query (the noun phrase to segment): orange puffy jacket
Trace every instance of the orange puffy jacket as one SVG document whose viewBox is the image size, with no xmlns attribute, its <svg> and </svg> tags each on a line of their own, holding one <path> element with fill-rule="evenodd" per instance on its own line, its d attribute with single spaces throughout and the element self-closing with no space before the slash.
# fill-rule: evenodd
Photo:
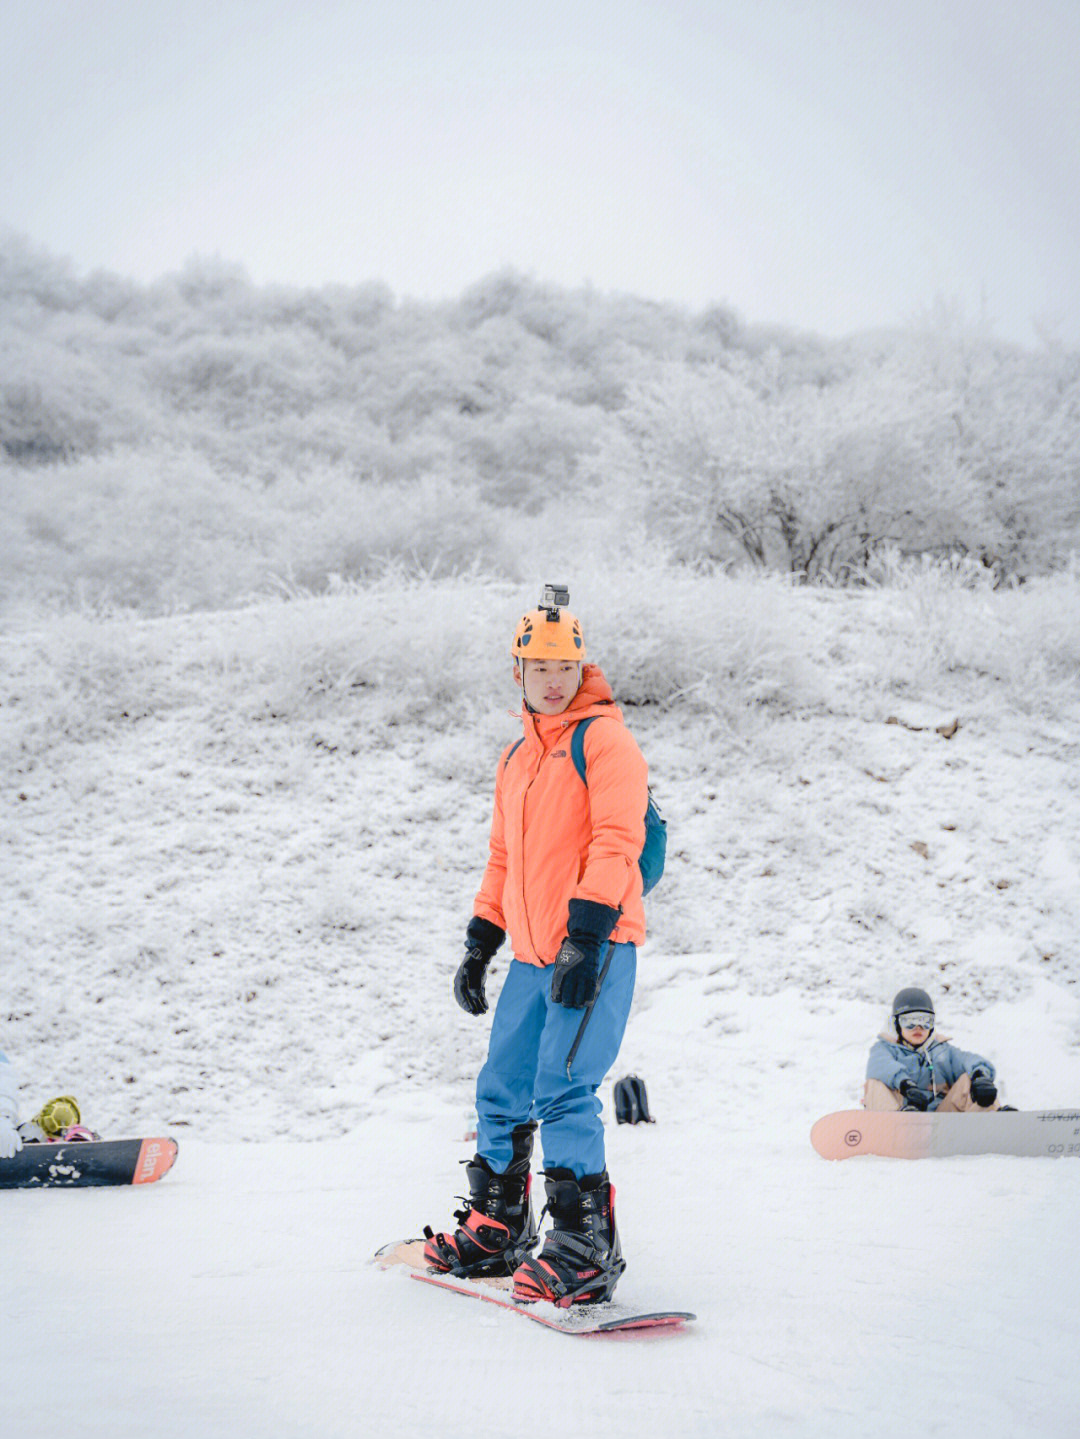
<svg viewBox="0 0 1080 1439">
<path fill-rule="evenodd" d="M 612 941 L 641 943 L 646 935 L 639 860 L 644 842 L 649 770 L 599 667 L 585 664 L 581 686 L 567 710 L 558 716 L 537 715 L 522 706 L 524 738 L 502 752 L 497 775 L 489 857 L 473 913 L 508 931 L 516 959 L 539 966 L 551 965 L 566 933 L 569 900 L 576 897 L 621 910 Z M 593 715 L 603 720 L 588 727 L 583 744 L 589 785 L 582 784 L 570 753 L 571 730 L 577 722 Z"/>
</svg>

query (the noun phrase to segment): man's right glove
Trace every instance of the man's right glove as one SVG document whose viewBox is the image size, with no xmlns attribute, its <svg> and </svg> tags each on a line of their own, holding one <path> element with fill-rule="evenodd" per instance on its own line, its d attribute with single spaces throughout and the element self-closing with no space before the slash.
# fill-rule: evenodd
<svg viewBox="0 0 1080 1439">
<path fill-rule="evenodd" d="M 478 916 L 474 916 L 466 929 L 466 954 L 457 971 L 454 983 L 454 993 L 459 1006 L 476 1017 L 489 1010 L 485 994 L 485 977 L 488 964 L 505 939 L 505 931 L 494 924 Z"/>
<path fill-rule="evenodd" d="M 997 1097 L 997 1089 L 994 1081 L 985 1069 L 977 1068 L 971 1073 L 970 1082 L 970 1091 L 973 1101 L 980 1107 L 987 1107 L 993 1104 Z"/>
<path fill-rule="evenodd" d="M 926 1092 L 917 1088 L 911 1079 L 903 1079 L 898 1087 L 898 1091 L 904 1100 L 906 1108 L 921 1111 L 927 1111 L 931 1096 Z"/>
</svg>

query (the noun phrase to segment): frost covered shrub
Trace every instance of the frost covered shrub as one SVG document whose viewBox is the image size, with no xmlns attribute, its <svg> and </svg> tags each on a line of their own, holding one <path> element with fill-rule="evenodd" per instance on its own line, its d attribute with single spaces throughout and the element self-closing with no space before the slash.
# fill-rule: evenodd
<svg viewBox="0 0 1080 1439">
<path fill-rule="evenodd" d="M 571 588 L 572 601 L 585 622 L 589 651 L 601 661 L 621 700 L 630 704 L 688 704 L 697 709 L 730 713 L 765 704 L 787 705 L 810 701 L 818 695 L 818 684 L 805 660 L 804 607 L 797 603 L 788 582 L 776 576 L 697 575 L 656 566 L 582 577 L 579 601 Z"/>
<path fill-rule="evenodd" d="M 504 542 L 501 513 L 480 499 L 477 485 L 434 473 L 410 483 L 391 485 L 353 479 L 344 468 L 335 468 L 299 481 L 285 481 L 263 496 L 263 503 L 276 511 L 273 549 L 267 557 L 269 570 L 289 585 L 308 590 L 336 589 L 342 582 L 369 580 L 385 572 L 431 577 L 470 572 L 480 563 L 487 573 L 503 573 L 513 562 Z"/>
<path fill-rule="evenodd" d="M 978 563 L 956 558 L 922 559 L 891 564 L 879 588 L 865 594 L 863 665 L 881 682 L 894 688 L 919 690 L 960 672 L 1009 685 L 1021 706 L 1033 708 L 1052 698 L 1051 691 L 1080 689 L 1080 576 L 1075 565 L 1055 575 L 1032 579 L 1022 586 L 995 588 L 995 576 Z"/>
<path fill-rule="evenodd" d="M 107 726 L 198 703 L 255 718 L 293 719 L 329 702 L 347 715 L 351 696 L 362 706 L 364 722 L 390 726 L 402 720 L 444 717 L 465 707 L 491 710 L 495 701 L 510 696 L 508 640 L 498 622 L 507 598 L 485 583 L 463 577 L 432 583 L 390 579 L 327 596 L 261 602 L 246 609 L 149 621 L 124 616 L 64 615 L 25 636 L 5 640 L 5 703 L 25 749 L 52 742 L 58 734 L 83 738 Z"/>
<path fill-rule="evenodd" d="M 1075 556 L 1067 571 L 1033 580 L 1016 592 L 1013 619 L 1015 635 L 1022 652 L 1030 653 L 1038 648 L 1052 672 L 1075 679 L 1080 676 L 1080 562 Z"/>
<path fill-rule="evenodd" d="M 377 727 L 387 745 L 401 743 L 396 726 L 422 722 L 432 758 L 449 773 L 484 769 L 511 733 L 519 700 L 511 678 L 510 639 L 520 613 L 536 604 L 539 588 L 468 574 L 425 580 L 388 572 L 367 584 L 343 586 L 337 593 L 268 601 L 226 613 L 178 615 L 161 621 L 70 615 L 5 641 L 5 709 L 24 752 L 181 706 L 199 704 L 251 719 L 291 720 L 330 712 L 344 729 Z M 1029 710 L 1050 713 L 1075 703 L 1080 685 L 1080 583 L 1075 571 L 1013 590 L 974 592 L 929 571 L 903 589 L 821 592 L 767 577 L 699 576 L 642 568 L 551 577 L 570 581 L 572 605 L 584 621 L 590 656 L 602 665 L 621 704 L 663 706 L 744 730 L 765 714 L 826 706 L 870 716 L 882 692 L 933 700 L 957 678 L 971 700 L 971 678 Z M 446 726 L 467 714 L 475 742 L 463 748 Z"/>
<path fill-rule="evenodd" d="M 770 576 L 691 576 L 683 572 L 644 568 L 570 575 L 572 607 L 583 619 L 590 657 L 602 665 L 621 704 L 681 707 L 730 719 L 766 708 L 792 709 L 826 703 L 842 691 L 861 704 L 872 686 L 923 692 L 957 670 L 1008 683 L 1037 703 L 1041 685 L 1077 687 L 1080 670 L 1080 582 L 1066 574 L 1015 590 L 976 593 L 929 575 L 903 592 L 817 593 Z M 215 647 L 197 662 L 238 677 L 290 711 L 318 694 L 361 692 L 380 697 L 381 717 L 441 718 L 471 704 L 476 715 L 517 707 L 511 679 L 510 638 L 520 613 L 536 605 L 540 588 L 469 574 L 426 580 L 391 573 L 331 595 L 258 606 L 231 616 L 228 627 L 211 626 Z"/>
<path fill-rule="evenodd" d="M 67 465 L 6 472 L 5 481 L 7 521 L 3 537 L 3 597 L 6 604 L 35 601 L 46 607 L 129 608 L 151 613 L 224 604 L 255 588 L 266 572 L 258 553 L 266 545 L 252 498 L 240 487 L 224 485 L 207 461 L 193 451 L 169 448 L 137 451 L 120 450 Z"/>
<path fill-rule="evenodd" d="M 683 705 L 730 714 L 766 704 L 793 705 L 818 699 L 820 687 L 805 660 L 807 609 L 794 603 L 788 584 L 770 577 L 694 576 L 660 567 L 631 569 L 622 566 L 606 570 L 596 567 L 571 579 L 571 607 L 583 620 L 590 657 L 604 668 L 622 704 Z M 393 576 L 342 598 L 344 617 L 356 606 L 381 617 L 379 628 L 393 646 L 394 664 L 388 664 L 384 650 L 363 646 L 363 663 L 356 639 L 347 642 L 353 662 L 335 683 L 382 682 L 394 674 L 396 691 L 409 694 L 411 703 L 445 712 L 473 694 L 480 703 L 518 702 L 510 686 L 510 639 L 520 615 L 537 604 L 542 582 L 513 584 L 474 575 L 439 579 L 433 583 L 395 582 Z"/>
<path fill-rule="evenodd" d="M 61 383 L 46 384 L 21 378 L 0 382 L 0 453 L 23 465 L 50 463 L 67 459 L 94 449 L 98 442 L 100 427 L 90 405 L 80 403 L 64 392 Z"/>
<path fill-rule="evenodd" d="M 2 469 L 5 503 L 0 521 L 0 601 L 7 612 L 130 609 L 146 615 L 236 605 L 261 594 L 326 591 L 352 581 L 365 582 L 387 571 L 431 577 L 466 572 L 481 562 L 486 573 L 513 573 L 516 562 L 504 536 L 502 513 L 480 499 L 477 485 L 436 474 L 396 485 L 356 479 L 345 465 L 322 467 L 306 475 L 290 474 L 271 486 L 227 471 L 191 449 L 122 450 L 60 466 Z"/>
<path fill-rule="evenodd" d="M 8 716 L 12 754 L 25 759 L 65 739 L 81 741 L 102 733 L 118 722 L 137 722 L 155 711 L 201 701 L 205 694 L 203 665 L 190 666 L 191 639 L 170 627 L 184 623 L 179 617 L 167 622 L 141 622 L 128 617 L 69 613 L 42 625 L 29 634 L 4 639 L 3 703 Z"/>
<path fill-rule="evenodd" d="M 464 468 L 477 476 L 486 497 L 506 507 L 514 506 L 529 514 L 543 508 L 546 496 L 568 493 L 578 482 L 579 472 L 596 448 L 601 421 L 595 408 L 540 394 L 523 396 L 505 412 L 477 426 L 474 416 L 468 428 L 459 423 L 457 448 Z"/>
<path fill-rule="evenodd" d="M 495 585 L 467 576 L 425 582 L 390 574 L 363 586 L 352 586 L 334 594 L 265 603 L 237 613 L 203 658 L 208 668 L 243 680 L 249 697 L 266 697 L 276 709 L 294 710 L 312 696 L 366 692 L 384 695 L 383 718 L 443 712 L 475 699 L 485 704 L 499 692 L 509 668 L 508 645 L 492 642 L 499 633 L 495 618 L 505 600 Z"/>
<path fill-rule="evenodd" d="M 34 637 L 39 664 L 28 703 L 43 715 L 63 713 L 74 728 L 124 713 L 143 714 L 214 695 L 251 713 L 296 714 L 327 697 L 336 703 L 351 694 L 376 706 L 367 713 L 387 724 L 409 719 L 443 719 L 466 708 L 494 734 L 517 703 L 509 648 L 515 622 L 539 597 L 529 589 L 473 574 L 420 581 L 389 573 L 367 584 L 344 587 L 338 593 L 266 602 L 229 613 L 152 622 L 72 616 L 55 621 Z M 573 604 L 585 621 L 588 645 L 625 704 L 681 705 L 729 716 L 770 703 L 793 705 L 813 697 L 814 683 L 801 659 L 800 620 L 793 620 L 785 586 L 767 580 L 668 578 L 656 571 L 646 576 L 595 576 L 572 591 Z M 641 598 L 651 593 L 661 598 L 651 609 Z"/>
<path fill-rule="evenodd" d="M 997 632 L 981 631 L 972 647 L 977 662 L 972 667 L 1007 681 L 1019 706 L 1030 711 L 1056 706 L 1059 701 L 1080 698 L 1080 574 L 1074 564 L 1066 573 L 1034 578 L 1016 591 L 994 593 L 990 604 L 997 620 Z"/>
<path fill-rule="evenodd" d="M 65 537 L 57 546 L 28 544 L 42 588 L 76 605 L 112 586 L 142 611 L 244 602 L 253 587 L 248 555 L 316 590 L 328 574 L 365 579 L 389 554 L 413 570 L 459 568 L 468 542 L 460 512 L 472 509 L 489 566 L 514 579 L 523 572 L 493 544 L 497 532 L 474 495 L 508 518 L 531 520 L 557 501 L 577 506 L 590 489 L 616 544 L 628 519 L 687 567 L 741 563 L 844 584 L 874 551 L 893 543 L 912 553 L 951 546 L 991 557 L 1011 575 L 1043 573 L 1060 566 L 1080 540 L 1080 355 L 1051 345 L 1032 353 L 996 342 L 984 328 L 943 312 L 908 331 L 828 342 L 743 323 L 716 309 L 695 317 L 674 306 L 589 290 L 563 291 L 509 271 L 484 278 L 456 303 L 397 302 L 384 285 L 299 290 L 256 286 L 237 264 L 201 258 L 148 287 L 99 273 L 80 280 L 70 267 L 14 236 L 0 235 L 0 460 L 27 471 L 73 463 L 73 486 L 50 485 L 53 501 L 34 524 Z M 193 508 L 213 518 L 223 569 L 212 577 L 197 559 L 194 582 L 151 562 L 179 496 L 145 494 L 136 508 L 141 546 L 102 496 L 103 530 L 83 543 L 82 489 L 97 484 L 89 456 L 175 487 L 181 476 L 158 452 L 198 455 L 199 474 L 217 474 L 222 494 L 192 481 Z M 350 547 L 358 526 L 335 538 L 333 504 L 354 509 L 349 484 L 397 486 L 406 525 L 371 516 L 382 537 Z M 416 515 L 413 490 L 428 475 L 452 481 L 450 501 Z M 439 557 L 417 555 L 422 527 Z M 395 497 L 371 495 L 364 504 L 394 509 Z"/>
</svg>

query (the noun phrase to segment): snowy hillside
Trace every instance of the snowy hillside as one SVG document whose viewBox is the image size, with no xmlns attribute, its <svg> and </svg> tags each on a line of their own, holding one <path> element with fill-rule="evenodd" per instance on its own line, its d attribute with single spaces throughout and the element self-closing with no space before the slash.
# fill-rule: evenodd
<svg viewBox="0 0 1080 1439">
<path fill-rule="evenodd" d="M 69 1091 L 104 1133 L 168 1130 L 182 1145 L 175 1171 L 149 1191 L 0 1195 L 0 1419 L 13 1436 L 501 1436 L 527 1406 L 529 1427 L 572 1435 L 868 1436 L 900 1409 L 926 1434 L 1072 1436 L 1079 1412 L 1076 1219 L 1080 1164 L 1002 1159 L 826 1164 L 808 1146 L 815 1116 L 857 1103 L 866 1052 L 896 987 L 923 984 L 937 997 L 941 1028 L 997 1063 L 1008 1102 L 1022 1108 L 1080 1105 L 1080 601 L 1075 576 L 1000 594 L 928 577 L 904 587 L 854 595 L 715 581 L 673 590 L 652 627 L 621 625 L 633 588 L 598 582 L 578 605 L 647 758 L 672 837 L 619 1070 L 644 1076 L 657 1124 L 608 1131 L 628 1268 L 619 1297 L 698 1312 L 685 1336 L 571 1341 L 370 1267 L 377 1244 L 447 1220 L 463 1181 L 473 1085 L 487 1030 L 455 1007 L 449 987 L 485 853 L 493 761 L 516 727 L 504 636 L 521 596 L 489 589 L 480 635 L 467 619 L 478 593 L 454 582 L 149 622 L 72 619 L 4 638 L 3 963 L 0 1044 L 22 1070 L 25 1105 Z"/>
</svg>

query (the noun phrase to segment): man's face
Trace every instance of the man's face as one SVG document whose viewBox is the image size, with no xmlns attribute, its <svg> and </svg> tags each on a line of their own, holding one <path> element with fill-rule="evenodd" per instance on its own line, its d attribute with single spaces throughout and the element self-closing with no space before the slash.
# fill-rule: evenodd
<svg viewBox="0 0 1080 1439">
<path fill-rule="evenodd" d="M 526 659 L 520 662 L 523 667 L 523 681 L 525 697 L 532 710 L 545 715 L 558 715 L 565 711 L 573 699 L 581 683 L 581 666 L 579 662 L 568 660 Z"/>
</svg>

